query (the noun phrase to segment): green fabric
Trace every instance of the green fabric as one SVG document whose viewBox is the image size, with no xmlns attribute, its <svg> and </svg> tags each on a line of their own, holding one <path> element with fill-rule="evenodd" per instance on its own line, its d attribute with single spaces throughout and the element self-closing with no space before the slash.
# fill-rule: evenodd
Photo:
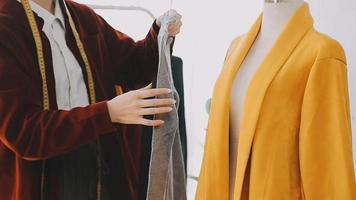
<svg viewBox="0 0 356 200">
<path fill-rule="evenodd" d="M 174 80 L 174 84 L 178 93 L 180 97 L 180 102 L 178 110 L 179 118 L 179 125 L 180 137 L 182 145 L 183 154 L 185 165 L 185 171 L 187 175 L 187 139 L 186 130 L 185 113 L 185 109 L 184 105 L 185 105 L 184 98 L 184 94 L 183 73 L 183 62 L 181 58 L 172 56 L 172 71 Z"/>
</svg>

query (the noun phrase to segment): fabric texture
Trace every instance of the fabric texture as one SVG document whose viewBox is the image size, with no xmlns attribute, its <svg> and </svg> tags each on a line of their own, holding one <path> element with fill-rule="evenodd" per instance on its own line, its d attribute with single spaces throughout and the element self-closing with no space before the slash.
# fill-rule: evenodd
<svg viewBox="0 0 356 200">
<path fill-rule="evenodd" d="M 238 150 L 234 200 L 283 200 L 287 199 L 328 200 L 356 200 L 356 189 L 352 150 L 350 110 L 349 105 L 346 59 L 343 49 L 338 42 L 314 29 L 313 20 L 309 11 L 309 6 L 305 3 L 291 18 L 272 48 L 260 66 L 249 86 L 244 106 Z M 211 108 L 203 162 L 196 195 L 196 200 L 229 200 L 229 119 L 230 97 L 233 81 L 240 66 L 259 32 L 262 19 L 262 15 L 248 33 L 235 39 L 231 45 L 222 71 L 215 85 Z"/>
<path fill-rule="evenodd" d="M 184 97 L 184 93 L 183 70 L 183 61 L 181 58 L 174 56 L 171 57 L 172 73 L 175 87 L 179 95 L 180 100 L 178 109 L 179 127 L 179 134 L 180 136 L 183 155 L 184 160 L 185 172 L 187 175 L 187 140 L 185 116 Z M 143 128 L 142 139 L 141 162 L 140 169 L 140 173 L 139 178 L 140 176 L 139 199 L 141 200 L 145 200 L 147 195 L 148 180 L 150 161 L 151 157 L 152 143 L 152 127 L 147 126 Z"/>
<path fill-rule="evenodd" d="M 179 124 L 178 113 L 179 97 L 174 85 L 171 66 L 171 56 L 170 49 L 173 38 L 168 36 L 168 27 L 170 23 L 174 22 L 175 16 L 166 15 L 162 20 L 161 27 L 158 37 L 159 61 L 156 85 L 157 88 L 170 88 L 173 92 L 170 94 L 158 98 L 174 98 L 177 102 L 177 104 L 173 106 L 173 110 L 167 114 L 155 115 L 154 118 L 164 120 L 165 124 L 153 128 L 152 147 L 148 186 L 147 193 L 147 200 L 154 200 L 158 199 L 167 200 L 186 200 L 186 178 L 181 143 L 179 132 Z"/>
<path fill-rule="evenodd" d="M 143 87 L 152 81 L 157 71 L 158 61 L 158 53 L 157 36 L 159 28 L 154 22 L 145 39 L 136 42 L 128 36 L 121 32 L 114 29 L 91 9 L 86 6 L 70 1 L 66 1 L 67 5 L 84 45 L 92 69 L 95 86 L 96 96 L 98 103 L 69 110 L 59 110 L 57 105 L 54 73 L 51 52 L 51 46 L 44 32 L 40 32 L 43 45 L 51 109 L 43 112 L 42 91 L 42 81 L 38 67 L 36 50 L 31 30 L 21 4 L 15 0 L 0 0 L 0 189 L 0 200 L 40 200 L 40 194 L 42 161 L 46 159 L 45 184 L 45 200 L 59 200 L 63 199 L 90 200 L 95 199 L 96 195 L 97 167 L 97 151 L 92 142 L 99 138 L 102 148 L 102 178 L 103 200 L 137 200 L 141 144 L 141 126 L 117 124 L 111 123 L 106 101 L 116 97 L 115 85 L 120 85 L 124 92 Z M 66 29 L 65 38 L 68 46 L 79 63 L 84 75 L 84 81 L 87 86 L 86 70 L 71 31 Z M 43 19 L 34 13 L 39 29 L 42 30 L 44 23 Z M 69 27 L 68 17 L 64 11 L 65 27 Z M 61 5 L 63 11 L 63 1 Z"/>
</svg>

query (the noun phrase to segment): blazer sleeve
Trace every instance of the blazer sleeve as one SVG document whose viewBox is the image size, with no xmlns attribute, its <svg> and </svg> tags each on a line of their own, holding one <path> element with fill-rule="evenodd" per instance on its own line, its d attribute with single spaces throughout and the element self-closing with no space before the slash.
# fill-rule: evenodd
<svg viewBox="0 0 356 200">
<path fill-rule="evenodd" d="M 136 42 L 129 36 L 113 28 L 101 17 L 97 15 L 97 19 L 101 25 L 110 54 L 111 59 L 114 66 L 114 75 L 116 84 L 123 86 L 125 88 L 135 89 L 151 82 L 157 72 L 158 64 L 158 44 L 157 37 L 159 29 L 155 21 L 153 24 L 145 38 Z"/>
<path fill-rule="evenodd" d="M 42 160 L 71 151 L 95 139 L 101 134 L 113 132 L 115 128 L 111 122 L 108 112 L 106 102 L 102 102 L 85 107 L 66 111 L 57 110 L 43 111 L 42 103 L 42 99 L 37 97 L 42 97 L 42 91 L 38 91 L 34 85 L 34 81 L 26 74 L 16 58 L 8 49 L 0 46 L 0 141 L 8 148 L 24 159 L 31 160 Z"/>
<path fill-rule="evenodd" d="M 356 199 L 356 189 L 353 161 L 351 127 L 346 65 L 342 60 L 330 58 L 316 61 L 311 70 L 307 83 L 302 108 L 300 134 L 300 164 L 301 178 L 304 195 L 304 199 L 308 200 L 321 199 L 336 199 L 351 200 Z"/>
</svg>

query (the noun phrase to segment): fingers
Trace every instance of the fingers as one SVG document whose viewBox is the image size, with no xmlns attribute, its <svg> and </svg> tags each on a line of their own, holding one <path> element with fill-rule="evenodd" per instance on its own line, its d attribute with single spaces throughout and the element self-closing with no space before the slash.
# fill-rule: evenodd
<svg viewBox="0 0 356 200">
<path fill-rule="evenodd" d="M 170 35 L 168 36 L 175 37 L 181 32 L 179 31 L 175 31 L 177 32 L 172 32 L 168 34 Z"/>
<path fill-rule="evenodd" d="M 169 36 L 174 36 L 179 35 L 182 24 L 181 18 L 182 20 L 182 15 L 177 12 L 176 10 L 172 9 L 168 11 L 158 19 L 164 18 L 162 17 L 167 16 L 171 16 L 175 18 L 175 20 L 173 24 L 169 25 L 168 32 L 169 32 Z M 159 19 L 158 21 L 160 21 Z"/>
<path fill-rule="evenodd" d="M 178 13 L 178 11 L 174 9 L 172 9 L 168 11 L 165 13 L 169 15 L 174 15 L 178 18 L 176 19 L 181 19 L 182 17 L 182 15 Z"/>
<path fill-rule="evenodd" d="M 181 21 L 182 17 L 183 16 L 178 13 L 176 13 L 176 19 L 179 21 Z"/>
<path fill-rule="evenodd" d="M 174 23 L 173 23 L 169 26 L 179 26 L 179 28 L 182 24 L 182 22 L 181 17 L 176 17 Z"/>
<path fill-rule="evenodd" d="M 177 102 L 173 99 L 166 98 L 168 99 L 156 99 L 142 100 L 140 101 L 139 106 L 143 108 L 147 107 L 151 107 L 168 106 L 173 105 Z"/>
<path fill-rule="evenodd" d="M 178 31 L 173 31 L 169 33 L 169 36 L 173 37 L 177 36 L 180 32 L 180 30 L 176 30 Z"/>
<path fill-rule="evenodd" d="M 152 88 L 152 83 L 150 83 L 150 84 L 143 88 L 138 89 L 138 91 L 140 91 L 150 89 Z"/>
<path fill-rule="evenodd" d="M 182 22 L 180 20 L 176 22 L 177 23 L 172 24 L 168 27 L 168 31 L 170 36 L 175 36 L 179 34 L 182 26 Z"/>
<path fill-rule="evenodd" d="M 172 111 L 172 108 L 170 107 L 158 107 L 156 108 L 147 108 L 141 109 L 140 114 L 140 115 L 144 116 L 146 115 L 150 115 L 163 114 L 168 113 Z"/>
<path fill-rule="evenodd" d="M 175 23 L 177 23 L 181 21 L 182 17 L 182 15 L 181 15 L 175 10 L 171 10 L 167 11 L 164 15 L 166 15 L 171 16 L 175 18 Z"/>
<path fill-rule="evenodd" d="M 179 27 L 177 28 L 176 28 L 172 30 L 169 31 L 169 36 L 175 36 L 179 34 L 180 32 L 180 27 Z"/>
<path fill-rule="evenodd" d="M 169 26 L 168 29 L 170 31 L 175 31 L 180 29 L 182 25 L 182 22 L 180 21 L 176 23 Z"/>
<path fill-rule="evenodd" d="M 155 89 L 150 89 L 142 90 L 138 91 L 138 97 L 142 99 L 154 97 L 159 96 L 170 94 L 172 91 L 170 89 L 164 88 L 159 88 Z"/>
<path fill-rule="evenodd" d="M 163 122 L 165 121 L 159 120 L 150 120 L 142 118 L 140 121 L 140 124 L 147 126 L 153 126 L 153 127 L 155 126 L 159 126 L 165 123 Z"/>
</svg>

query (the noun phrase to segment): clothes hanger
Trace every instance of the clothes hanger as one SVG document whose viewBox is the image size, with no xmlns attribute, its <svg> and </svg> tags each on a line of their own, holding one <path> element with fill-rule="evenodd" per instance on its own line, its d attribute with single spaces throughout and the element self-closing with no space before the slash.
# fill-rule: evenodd
<svg viewBox="0 0 356 200">
<path fill-rule="evenodd" d="M 156 19 L 156 18 L 153 13 L 149 10 L 143 7 L 139 6 L 122 6 L 106 5 L 88 4 L 87 5 L 93 9 L 102 10 L 118 10 L 135 11 L 140 11 L 145 13 L 149 15 L 153 20 Z"/>
<path fill-rule="evenodd" d="M 117 10 L 134 11 L 140 11 L 145 13 L 151 17 L 154 21 L 156 19 L 155 15 L 149 10 L 143 7 L 139 6 L 121 6 L 107 5 L 89 4 L 85 4 L 88 6 L 92 8 L 92 9 L 101 10 Z M 170 0 L 170 10 L 172 9 L 173 5 L 173 0 Z"/>
</svg>

